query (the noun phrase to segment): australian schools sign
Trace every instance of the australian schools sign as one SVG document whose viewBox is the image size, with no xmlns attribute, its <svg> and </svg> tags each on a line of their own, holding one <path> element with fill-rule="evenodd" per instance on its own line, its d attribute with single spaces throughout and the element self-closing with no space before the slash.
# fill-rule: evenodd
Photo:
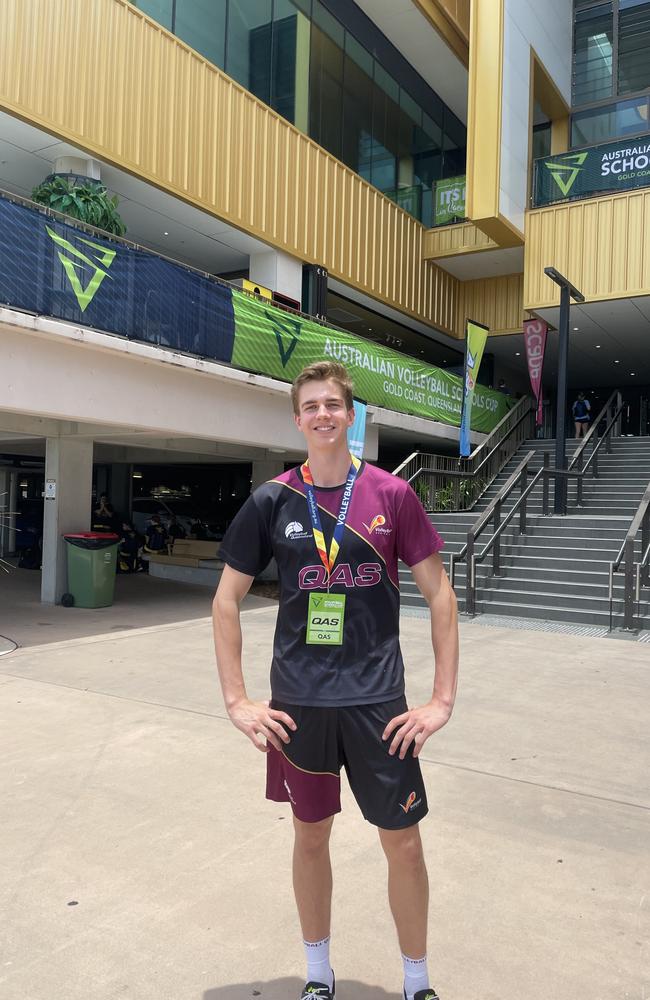
<svg viewBox="0 0 650 1000">
<path fill-rule="evenodd" d="M 650 135 L 632 141 L 604 144 L 584 150 L 535 160 L 533 206 L 537 207 L 562 200 L 588 197 L 599 194 L 650 186 Z"/>
</svg>

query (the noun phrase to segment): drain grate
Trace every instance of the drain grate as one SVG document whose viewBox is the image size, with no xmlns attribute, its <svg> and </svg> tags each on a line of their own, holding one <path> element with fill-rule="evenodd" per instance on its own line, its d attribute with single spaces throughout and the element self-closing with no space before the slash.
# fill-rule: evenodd
<svg viewBox="0 0 650 1000">
<path fill-rule="evenodd" d="M 472 619 L 461 612 L 458 619 L 465 624 L 475 624 L 488 627 L 508 628 L 515 630 L 530 630 L 560 633 L 590 637 L 606 637 L 610 635 L 606 626 L 593 626 L 559 622 L 549 620 L 520 618 L 487 614 L 482 614 Z M 418 608 L 404 607 L 400 613 L 406 617 L 416 617 L 429 618 L 428 610 Z M 639 642 L 650 642 L 650 632 L 641 632 L 638 637 Z"/>
</svg>

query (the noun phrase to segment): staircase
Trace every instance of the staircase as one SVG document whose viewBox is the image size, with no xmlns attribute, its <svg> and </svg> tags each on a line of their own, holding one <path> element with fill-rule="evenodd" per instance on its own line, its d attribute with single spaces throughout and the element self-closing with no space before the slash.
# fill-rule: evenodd
<svg viewBox="0 0 650 1000">
<path fill-rule="evenodd" d="M 542 480 L 528 498 L 526 535 L 518 535 L 518 513 L 501 537 L 501 575 L 492 576 L 492 553 L 477 568 L 477 613 L 609 627 L 609 565 L 616 557 L 650 479 L 650 438 L 613 438 L 611 454 L 599 452 L 598 478 L 584 477 L 582 507 L 575 506 L 576 480 L 569 480 L 567 516 L 542 516 Z M 543 464 L 543 452 L 550 452 L 550 465 L 554 466 L 554 440 L 526 440 L 470 512 L 431 514 L 431 519 L 445 541 L 443 560 L 449 573 L 449 554 L 460 551 L 467 539 L 467 531 L 496 496 L 527 453 L 536 452 L 529 466 L 529 481 Z M 406 566 L 400 566 L 400 584 L 403 607 L 424 607 L 424 602 Z M 623 573 L 614 574 L 614 628 L 623 622 Z M 650 628 L 650 588 L 642 588 L 639 612 L 642 628 Z M 464 610 L 466 563 L 457 564 L 455 586 L 460 609 Z M 478 554 L 493 535 L 490 523 L 476 542 Z M 502 518 L 518 499 L 521 492 L 516 488 L 502 506 Z M 569 439 L 566 450 L 569 461 L 579 442 Z M 552 510 L 553 480 L 549 486 Z"/>
</svg>

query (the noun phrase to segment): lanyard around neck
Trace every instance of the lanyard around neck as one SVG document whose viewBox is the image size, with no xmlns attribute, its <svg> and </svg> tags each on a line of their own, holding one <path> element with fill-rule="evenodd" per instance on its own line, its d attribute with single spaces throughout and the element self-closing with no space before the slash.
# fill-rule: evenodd
<svg viewBox="0 0 650 1000">
<path fill-rule="evenodd" d="M 327 573 L 327 585 L 329 590 L 329 579 L 337 558 L 351 500 L 352 492 L 356 478 L 361 462 L 356 456 L 350 455 L 351 463 L 343 492 L 340 508 L 331 542 L 329 554 L 328 555 L 315 494 L 313 478 L 308 462 L 304 463 L 301 469 L 316 548 Z"/>
</svg>

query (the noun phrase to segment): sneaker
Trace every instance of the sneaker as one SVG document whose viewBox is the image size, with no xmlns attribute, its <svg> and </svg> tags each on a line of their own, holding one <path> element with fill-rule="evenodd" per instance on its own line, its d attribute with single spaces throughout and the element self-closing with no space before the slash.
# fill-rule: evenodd
<svg viewBox="0 0 650 1000">
<path fill-rule="evenodd" d="M 414 1000 L 440 1000 L 434 988 L 428 988 L 423 990 L 417 991 L 414 995 Z M 404 1000 L 407 1000 L 407 995 L 404 990 Z"/>
<path fill-rule="evenodd" d="M 328 986 L 322 983 L 311 981 L 306 984 L 301 995 L 300 1000 L 335 1000 L 335 977 L 333 983 L 331 991 Z"/>
</svg>

